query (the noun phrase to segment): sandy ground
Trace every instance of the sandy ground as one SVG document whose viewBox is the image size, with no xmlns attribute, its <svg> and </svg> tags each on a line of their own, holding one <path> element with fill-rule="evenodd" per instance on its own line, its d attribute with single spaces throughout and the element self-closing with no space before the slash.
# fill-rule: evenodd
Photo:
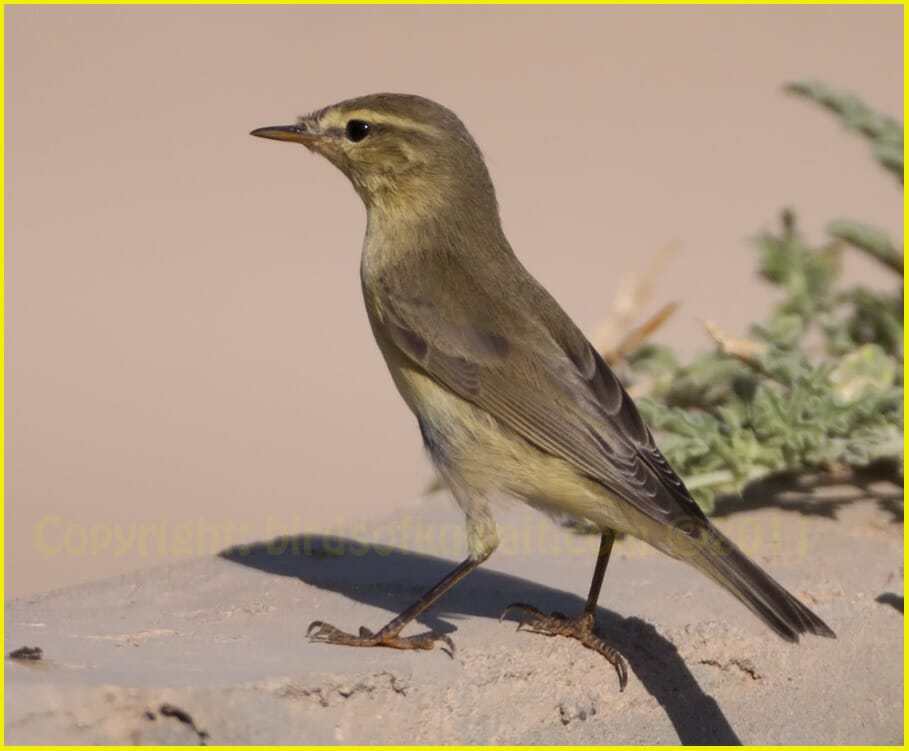
<svg viewBox="0 0 909 751">
<path fill-rule="evenodd" d="M 903 739 L 903 504 L 897 499 L 794 502 L 771 508 L 754 507 L 718 518 L 718 523 L 833 627 L 839 639 L 806 638 L 799 646 L 782 642 L 730 597 L 694 571 L 630 540 L 619 541 L 607 577 L 598 617 L 601 630 L 628 659 L 631 673 L 627 690 L 619 692 L 615 672 L 602 658 L 567 639 L 515 631 L 515 621 L 498 622 L 499 612 L 516 599 L 572 614 L 581 608 L 592 567 L 595 540 L 572 534 L 518 505 L 501 509 L 502 549 L 411 627 L 448 632 L 457 645 L 454 654 L 314 645 L 303 638 L 306 625 L 316 617 L 352 631 L 362 624 L 376 628 L 446 572 L 460 555 L 461 520 L 450 504 L 434 497 L 371 528 L 366 538 L 392 544 L 380 549 L 343 538 L 303 538 L 197 559 L 6 603 L 6 652 L 25 645 L 42 647 L 45 659 L 34 662 L 6 660 L 6 743 L 321 744 L 346 743 L 647 744 L 901 744 Z"/>
</svg>

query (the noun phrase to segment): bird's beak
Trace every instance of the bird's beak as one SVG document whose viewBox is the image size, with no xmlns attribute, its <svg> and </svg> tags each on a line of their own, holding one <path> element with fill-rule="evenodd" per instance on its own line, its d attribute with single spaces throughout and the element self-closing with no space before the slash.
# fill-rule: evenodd
<svg viewBox="0 0 909 751">
<path fill-rule="evenodd" d="M 272 126 L 259 128 L 251 131 L 250 135 L 270 139 L 295 142 L 303 144 L 307 146 L 320 139 L 320 135 L 308 132 L 304 125 L 296 124 L 298 125 L 280 126 Z"/>
</svg>

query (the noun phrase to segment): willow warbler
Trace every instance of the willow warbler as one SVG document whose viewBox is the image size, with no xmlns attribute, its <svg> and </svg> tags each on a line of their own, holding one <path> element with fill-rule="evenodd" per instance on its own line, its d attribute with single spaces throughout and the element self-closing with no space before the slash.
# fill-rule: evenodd
<svg viewBox="0 0 909 751">
<path fill-rule="evenodd" d="M 517 259 L 502 230 L 494 188 L 477 144 L 455 113 L 430 100 L 414 95 L 374 94 L 327 106 L 289 125 L 256 129 L 251 135 L 297 143 L 326 158 L 345 174 L 367 207 L 367 227 L 361 262 L 362 290 L 371 327 L 400 394 L 415 415 L 429 456 L 466 516 L 469 557 L 405 611 L 375 633 L 363 627 L 355 636 L 318 620 L 309 626 L 310 639 L 342 645 L 427 649 L 449 637 L 433 633 L 402 637 L 403 628 L 493 553 L 498 543 L 491 502 L 498 493 L 510 494 L 543 511 L 593 522 L 603 535 L 586 604 L 578 618 L 545 613 L 525 603 L 514 603 L 531 631 L 576 638 L 615 665 L 622 689 L 628 680 L 625 659 L 595 632 L 595 610 L 616 531 L 637 536 L 665 553 L 691 564 L 731 593 L 783 638 L 795 642 L 801 633 L 835 636 L 826 624 L 747 557 L 710 523 L 661 453 L 626 390 L 572 320 Z"/>
</svg>

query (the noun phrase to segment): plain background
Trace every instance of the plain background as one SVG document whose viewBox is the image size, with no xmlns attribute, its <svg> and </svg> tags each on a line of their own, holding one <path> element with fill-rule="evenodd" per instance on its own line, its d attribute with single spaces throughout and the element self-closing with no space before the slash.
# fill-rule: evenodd
<svg viewBox="0 0 909 751">
<path fill-rule="evenodd" d="M 233 528 L 233 541 L 263 539 L 276 531 L 355 524 L 414 501 L 431 478 L 413 418 L 399 400 L 370 334 L 360 298 L 358 264 L 365 219 L 363 206 L 340 172 L 299 147 L 249 138 L 251 128 L 292 122 L 297 115 L 350 96 L 384 90 L 418 93 L 445 103 L 462 117 L 484 150 L 497 188 L 506 231 L 522 260 L 588 332 L 603 318 L 623 276 L 640 270 L 669 242 L 682 248 L 657 287 L 658 302 L 680 300 L 684 307 L 657 337 L 689 353 L 710 346 L 698 321 L 708 316 L 734 334 L 763 313 L 773 294 L 757 279 L 749 237 L 775 225 L 781 207 L 794 206 L 806 233 L 817 239 L 827 219 L 860 218 L 902 235 L 902 194 L 895 180 L 875 166 L 865 142 L 813 105 L 780 92 L 790 79 L 820 79 L 856 93 L 881 111 L 902 116 L 902 7 L 8 7 L 6 13 L 6 245 L 7 363 L 6 592 L 16 596 L 219 548 L 217 536 Z M 855 278 L 881 282 L 869 265 L 854 262 Z"/>
</svg>

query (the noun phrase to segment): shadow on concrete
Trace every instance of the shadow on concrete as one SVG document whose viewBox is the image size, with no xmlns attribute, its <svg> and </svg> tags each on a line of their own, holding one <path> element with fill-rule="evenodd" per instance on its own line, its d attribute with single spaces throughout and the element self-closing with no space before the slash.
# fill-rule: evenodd
<svg viewBox="0 0 909 751">
<path fill-rule="evenodd" d="M 886 592 L 879 595 L 875 600 L 877 602 L 881 604 L 889 605 L 902 614 L 904 613 L 904 597 L 892 592 Z"/>
<path fill-rule="evenodd" d="M 902 524 L 904 520 L 902 478 L 896 468 L 889 463 L 883 462 L 851 473 L 847 476 L 818 475 L 800 475 L 784 472 L 773 474 L 748 484 L 741 495 L 718 496 L 712 517 L 725 517 L 737 512 L 770 507 L 799 512 L 803 514 L 834 519 L 841 508 L 857 501 L 874 500 L 883 511 L 889 514 L 891 522 Z"/>
<path fill-rule="evenodd" d="M 414 601 L 454 567 L 453 561 L 391 547 L 381 548 L 338 536 L 303 535 L 224 550 L 219 557 L 274 575 L 294 577 L 306 583 L 388 611 L 389 619 Z M 660 635 L 653 626 L 637 618 L 624 618 L 600 607 L 597 614 L 598 630 L 625 656 L 634 675 L 665 710 L 683 745 L 741 745 L 739 740 L 714 699 L 703 692 L 673 644 Z M 480 567 L 416 620 L 431 631 L 450 633 L 457 629 L 450 621 L 466 617 L 498 618 L 505 605 L 515 601 L 529 602 L 543 610 L 579 614 L 584 604 L 580 598 L 535 582 Z M 354 632 L 362 625 L 374 630 L 384 624 L 336 623 L 338 627 Z M 619 685 L 613 669 L 604 659 L 603 678 Z M 528 633 L 528 640 L 548 638 Z"/>
</svg>

